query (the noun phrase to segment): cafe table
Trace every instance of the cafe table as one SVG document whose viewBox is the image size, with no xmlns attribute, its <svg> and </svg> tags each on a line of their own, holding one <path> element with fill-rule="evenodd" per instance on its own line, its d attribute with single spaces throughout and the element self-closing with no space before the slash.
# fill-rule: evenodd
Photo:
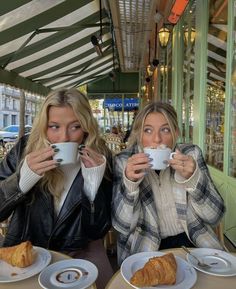
<svg viewBox="0 0 236 289">
<path fill-rule="evenodd" d="M 26 279 L 14 282 L 8 283 L 0 283 L 0 289 L 42 289 L 38 282 L 38 278 L 39 274 L 36 275 Z M 50 264 L 54 263 L 58 261 L 69 259 L 71 259 L 71 257 L 67 255 L 54 251 L 50 251 L 52 259 Z M 94 284 L 90 286 L 89 285 L 88 289 L 96 289 L 96 285 Z"/>
<path fill-rule="evenodd" d="M 236 276 L 230 277 L 223 277 L 210 275 L 196 270 L 197 272 L 197 280 L 195 284 L 192 288 L 193 289 L 228 289 L 235 288 L 236 284 Z M 128 284 L 123 278 L 119 269 L 113 276 L 107 285 L 105 289 L 132 289 L 133 287 Z M 175 248 L 177 249 L 165 250 L 160 251 L 166 253 L 171 252 L 175 255 L 180 257 L 186 260 L 186 257 L 187 253 L 186 253 L 180 248 Z M 231 254 L 235 255 L 235 252 Z M 184 289 L 186 288 L 181 288 Z"/>
</svg>

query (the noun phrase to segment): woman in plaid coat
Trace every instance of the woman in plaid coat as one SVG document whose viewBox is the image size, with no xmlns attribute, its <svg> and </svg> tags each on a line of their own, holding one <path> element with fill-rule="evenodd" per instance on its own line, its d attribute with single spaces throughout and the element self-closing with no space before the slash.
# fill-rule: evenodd
<svg viewBox="0 0 236 289">
<path fill-rule="evenodd" d="M 153 251 L 181 246 L 206 247 L 223 249 L 213 230 L 221 220 L 225 211 L 224 203 L 213 183 L 200 148 L 196 145 L 176 143 L 179 133 L 176 113 L 173 107 L 167 103 L 155 102 L 147 105 L 136 117 L 128 144 L 128 148 L 115 156 L 114 164 L 113 203 L 112 201 L 113 217 L 112 221 L 114 227 L 118 232 L 118 260 L 119 264 L 128 256 L 138 252 L 147 251 Z M 157 147 L 161 145 L 169 147 L 176 152 L 173 159 L 169 160 L 169 165 L 166 169 L 159 171 L 153 170 L 150 163 L 151 157 L 143 152 L 143 147 Z"/>
</svg>

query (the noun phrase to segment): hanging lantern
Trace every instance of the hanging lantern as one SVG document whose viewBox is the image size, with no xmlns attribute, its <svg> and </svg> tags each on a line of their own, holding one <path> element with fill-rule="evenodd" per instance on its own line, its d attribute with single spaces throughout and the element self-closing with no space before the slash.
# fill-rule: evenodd
<svg viewBox="0 0 236 289">
<path fill-rule="evenodd" d="M 158 66 L 159 62 L 159 60 L 154 58 L 152 62 L 152 66 L 155 68 Z"/>
<path fill-rule="evenodd" d="M 145 93 L 147 89 L 146 85 L 143 85 L 141 88 L 141 90 Z"/>
<path fill-rule="evenodd" d="M 160 71 L 162 75 L 166 74 L 168 70 L 167 65 L 162 64 L 160 67 Z"/>
<path fill-rule="evenodd" d="M 194 28 L 190 28 L 190 33 L 188 28 L 188 26 L 184 31 L 184 42 L 186 46 L 188 43 L 189 32 L 190 34 L 190 40 L 191 44 L 193 44 L 195 40 L 195 38 L 196 32 Z"/>
<path fill-rule="evenodd" d="M 159 40 L 161 47 L 165 48 L 167 45 L 169 40 L 170 32 L 168 28 L 164 27 L 160 29 L 158 33 L 159 39 Z"/>
<path fill-rule="evenodd" d="M 153 75 L 153 71 L 151 66 L 150 63 L 147 67 L 147 73 L 148 77 L 151 77 Z"/>
</svg>

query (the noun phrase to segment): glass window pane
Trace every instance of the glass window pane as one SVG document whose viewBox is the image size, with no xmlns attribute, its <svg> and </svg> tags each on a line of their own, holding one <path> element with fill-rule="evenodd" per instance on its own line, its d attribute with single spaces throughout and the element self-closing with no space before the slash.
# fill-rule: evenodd
<svg viewBox="0 0 236 289">
<path fill-rule="evenodd" d="M 206 160 L 208 164 L 220 170 L 223 170 L 223 160 L 224 145 L 223 141 L 224 137 L 224 122 L 225 100 L 225 89 L 226 67 L 226 52 L 227 30 L 227 10 L 228 8 L 227 1 L 223 0 L 217 1 L 211 0 L 209 5 L 209 19 L 208 42 L 208 48 L 207 79 L 206 102 L 206 139 L 205 143 L 206 149 Z"/>
<path fill-rule="evenodd" d="M 183 133 L 182 138 L 184 142 L 192 143 L 193 139 L 193 106 L 194 84 L 194 74 L 195 58 L 194 54 L 195 46 L 195 36 L 196 28 L 195 21 L 196 3 L 197 2 L 193 1 L 192 5 L 188 7 L 184 17 L 183 33 L 184 49 L 184 53 L 183 76 L 183 101 L 182 105 L 183 109 L 182 120 L 182 129 Z"/>
<path fill-rule="evenodd" d="M 230 143 L 231 143 L 230 148 L 230 168 L 229 172 L 230 176 L 236 177 L 236 28 L 236 3 L 234 6 L 234 45 L 232 69 L 232 80 L 231 82 L 232 96 L 231 117 L 232 115 L 231 122 L 231 129 L 230 138 L 231 136 Z"/>
<path fill-rule="evenodd" d="M 167 46 L 165 47 L 161 47 L 160 45 L 159 54 L 160 64 L 158 65 L 160 81 L 159 87 L 160 91 L 160 96 L 161 100 L 167 102 L 171 103 L 172 95 L 172 90 L 171 92 L 172 87 L 171 82 L 172 84 L 172 33 L 173 27 L 167 25 L 165 28 L 169 30 L 170 34 Z"/>
</svg>

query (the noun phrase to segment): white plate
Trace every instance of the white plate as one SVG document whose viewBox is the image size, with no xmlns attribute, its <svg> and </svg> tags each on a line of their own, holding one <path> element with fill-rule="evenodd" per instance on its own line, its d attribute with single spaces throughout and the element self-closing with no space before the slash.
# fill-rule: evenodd
<svg viewBox="0 0 236 289">
<path fill-rule="evenodd" d="M 86 260 L 80 259 L 69 259 L 71 260 L 66 260 L 55 262 L 57 263 L 52 264 L 43 270 L 40 274 L 38 279 L 40 286 L 46 289 L 56 289 L 60 288 L 81 289 L 86 288 L 93 284 L 97 278 L 98 274 L 97 267 L 92 263 Z"/>
<path fill-rule="evenodd" d="M 192 288 L 195 283 L 197 279 L 197 274 L 194 268 L 181 258 L 177 256 L 175 256 L 177 264 L 176 284 L 170 286 L 168 285 L 159 285 L 155 287 L 143 287 L 143 289 L 151 289 L 156 288 L 160 289 L 164 288 L 179 289 L 187 289 Z M 123 262 L 121 266 L 121 273 L 126 282 L 130 284 L 133 288 L 138 288 L 129 282 L 132 276 L 138 269 L 142 268 L 147 261 L 152 257 L 165 255 L 165 253 L 156 251 L 158 252 L 143 252 L 132 255 L 127 258 Z"/>
<path fill-rule="evenodd" d="M 35 262 L 30 266 L 24 268 L 20 268 L 12 266 L 9 264 L 5 262 L 0 260 L 0 269 L 1 267 L 0 274 L 0 283 L 6 283 L 13 282 L 26 279 L 39 273 L 40 272 L 50 263 L 51 259 L 51 255 L 49 251 L 43 248 L 39 247 L 33 247 L 36 252 L 37 256 Z"/>
<path fill-rule="evenodd" d="M 188 262 L 198 270 L 200 271 L 211 275 L 228 277 L 229 276 L 235 276 L 236 274 L 236 257 L 227 252 L 215 249 L 205 248 L 198 248 L 191 250 L 192 255 L 193 254 L 203 262 L 212 266 L 209 268 L 203 268 L 197 265 L 197 261 L 191 255 L 187 254 L 187 258 Z"/>
</svg>

